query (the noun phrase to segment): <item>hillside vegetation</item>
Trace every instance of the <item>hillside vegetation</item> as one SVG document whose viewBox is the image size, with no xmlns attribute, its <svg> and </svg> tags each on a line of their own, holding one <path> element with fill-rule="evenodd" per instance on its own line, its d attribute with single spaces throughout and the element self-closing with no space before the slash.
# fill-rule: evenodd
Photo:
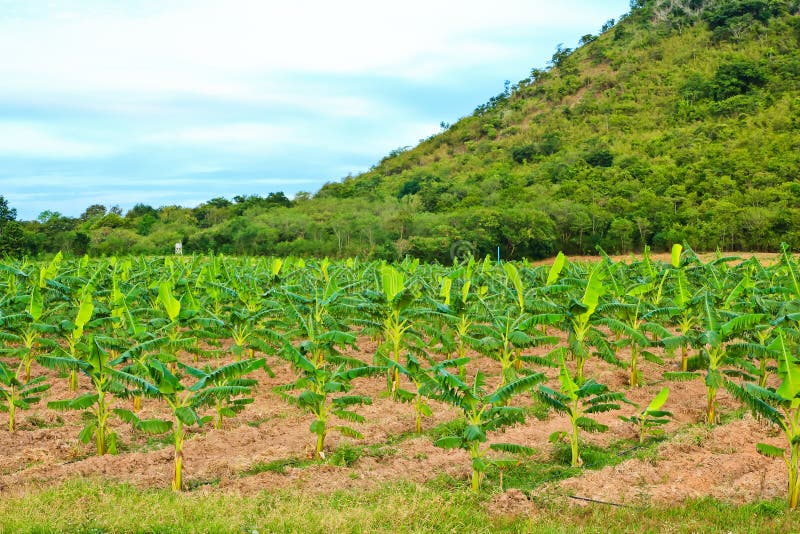
<svg viewBox="0 0 800 534">
<path fill-rule="evenodd" d="M 397 149 L 364 174 L 327 184 L 315 195 L 301 194 L 291 201 L 282 194 L 212 200 L 196 208 L 138 206 L 123 216 L 96 205 L 77 220 L 46 212 L 38 221 L 23 223 L 13 251 L 35 254 L 62 249 L 77 253 L 166 253 L 176 241 L 183 241 L 185 250 L 248 254 L 357 255 L 390 259 L 404 255 L 449 262 L 454 248 L 483 256 L 499 247 L 504 258 L 545 257 L 561 249 L 569 253 L 592 253 L 598 247 L 622 253 L 648 246 L 665 251 L 673 242 L 688 241 L 696 250 L 777 250 L 781 242 L 800 247 L 800 3 L 796 0 L 638 0 L 620 22 L 609 21 L 598 35 L 585 35 L 577 49 L 558 47 L 547 69 L 533 69 L 529 78 L 514 84 L 464 118 L 411 149 Z"/>
</svg>

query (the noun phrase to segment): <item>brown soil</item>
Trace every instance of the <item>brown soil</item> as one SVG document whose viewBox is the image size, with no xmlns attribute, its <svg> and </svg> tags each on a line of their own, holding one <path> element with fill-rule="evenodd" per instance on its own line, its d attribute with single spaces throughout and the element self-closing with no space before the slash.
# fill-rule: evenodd
<svg viewBox="0 0 800 534">
<path fill-rule="evenodd" d="M 414 415 L 411 405 L 397 404 L 381 394 L 387 385 L 384 377 L 356 380 L 354 392 L 372 396 L 373 404 L 355 409 L 366 418 L 366 423 L 352 425 L 365 435 L 361 442 L 331 432 L 326 441 L 328 456 L 343 444 L 372 446 L 349 468 L 320 464 L 284 468 L 283 472 L 265 471 L 258 466 L 271 462 L 311 458 L 314 440 L 309 428 L 311 417 L 282 400 L 271 388 L 296 378 L 291 366 L 276 359 L 269 360 L 276 376 L 272 379 L 259 370 L 255 402 L 220 429 L 194 428 L 185 444 L 185 482 L 197 491 L 219 491 L 246 494 L 277 488 L 298 488 L 316 493 L 343 488 L 367 488 L 397 480 L 426 482 L 444 474 L 467 481 L 470 469 L 467 453 L 437 448 L 427 436 L 413 437 Z M 755 443 L 761 441 L 780 445 L 780 436 L 750 417 L 711 429 L 695 423 L 704 416 L 705 390 L 702 381 L 671 383 L 667 407 L 676 417 L 665 429 L 670 438 L 659 447 L 656 461 L 629 460 L 614 467 L 585 472 L 580 476 L 535 491 L 559 494 L 570 493 L 601 500 L 627 502 L 641 501 L 672 502 L 708 495 L 736 502 L 784 494 L 786 483 L 785 468 L 781 460 L 763 458 L 755 452 Z M 48 375 L 52 388 L 38 406 L 18 414 L 19 430 L 13 435 L 6 430 L 7 414 L 0 414 L 0 493 L 57 484 L 69 478 L 94 477 L 127 482 L 140 487 L 169 487 L 172 474 L 173 448 L 167 439 L 155 441 L 112 418 L 112 426 L 119 435 L 120 455 L 96 457 L 92 445 L 78 442 L 82 415 L 74 412 L 56 413 L 45 407 L 47 401 L 74 397 L 57 373 L 37 368 L 34 372 Z M 532 446 L 546 459 L 554 446 L 547 440 L 554 431 L 569 429 L 566 417 L 552 414 L 542 422 L 531 416 L 526 423 L 489 436 L 491 440 Z M 635 407 L 624 405 L 622 411 L 600 414 L 597 419 L 611 428 L 607 433 L 583 435 L 585 442 L 603 446 L 622 438 L 635 438 L 634 429 L 617 416 L 634 412 Z M 586 368 L 592 377 L 616 390 L 625 390 L 627 372 L 600 361 L 590 361 Z M 664 384 L 657 380 L 663 368 L 644 362 L 643 372 L 649 384 L 626 392 L 631 401 L 645 405 Z M 496 496 L 489 507 L 498 513 L 518 513 L 531 505 L 526 496 L 514 490 Z M 434 417 L 423 420 L 426 429 L 458 417 L 457 410 L 432 402 Z M 474 354 L 470 374 L 480 367 L 497 384 L 499 365 L 490 359 Z M 376 343 L 366 338 L 359 340 L 360 351 L 349 354 L 370 363 Z M 141 417 L 155 417 L 164 413 L 164 407 L 152 400 L 145 400 Z M 721 413 L 732 412 L 738 405 L 722 390 L 719 401 Z M 523 406 L 534 403 L 529 396 L 520 396 L 515 401 Z M 551 385 L 556 386 L 557 369 L 547 371 Z M 87 392 L 89 384 L 82 377 L 81 392 Z"/>
<path fill-rule="evenodd" d="M 781 438 L 747 415 L 743 420 L 710 429 L 698 426 L 681 430 L 673 439 L 659 447 L 656 459 L 651 461 L 633 459 L 618 465 L 591 472 L 585 472 L 582 476 L 564 481 L 559 485 L 559 489 L 578 496 L 619 503 L 652 503 L 669 504 L 691 498 L 712 497 L 738 503 L 782 496 L 786 493 L 787 478 L 786 469 L 782 461 L 765 458 L 756 452 L 755 445 L 760 441 L 781 447 Z"/>
</svg>

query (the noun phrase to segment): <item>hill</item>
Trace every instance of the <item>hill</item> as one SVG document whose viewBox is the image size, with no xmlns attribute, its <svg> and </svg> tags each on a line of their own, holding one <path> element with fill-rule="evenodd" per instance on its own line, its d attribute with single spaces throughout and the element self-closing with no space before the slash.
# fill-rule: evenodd
<svg viewBox="0 0 800 534">
<path fill-rule="evenodd" d="M 639 0 L 621 21 L 607 23 L 598 35 L 585 35 L 577 49 L 559 47 L 547 69 L 533 69 L 530 77 L 510 86 L 466 117 L 411 149 L 398 149 L 363 174 L 325 185 L 318 193 L 289 200 L 282 195 L 214 199 L 194 209 L 138 207 L 125 215 L 96 210 L 71 225 L 46 219 L 23 224 L 31 254 L 57 247 L 101 253 L 168 251 L 175 241 L 184 241 L 184 250 L 268 254 L 357 255 L 389 258 L 407 254 L 430 260 L 449 261 L 451 254 L 468 249 L 477 255 L 494 254 L 499 245 L 502 256 L 539 258 L 561 250 L 571 253 L 592 253 L 597 246 L 622 253 L 649 245 L 657 250 L 685 240 L 698 250 L 776 250 L 783 241 L 800 248 L 800 2 L 793 0 Z"/>
</svg>

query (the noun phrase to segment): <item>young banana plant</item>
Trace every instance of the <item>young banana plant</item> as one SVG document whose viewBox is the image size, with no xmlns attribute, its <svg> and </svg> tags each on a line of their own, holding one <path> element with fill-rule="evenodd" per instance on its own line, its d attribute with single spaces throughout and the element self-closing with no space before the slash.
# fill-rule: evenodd
<svg viewBox="0 0 800 534">
<path fill-rule="evenodd" d="M 481 371 L 477 372 L 471 385 L 463 381 L 443 368 L 439 368 L 435 376 L 438 384 L 434 398 L 458 408 L 462 409 L 467 425 L 459 435 L 445 436 L 436 441 L 434 445 L 447 449 L 460 448 L 469 452 L 472 468 L 471 486 L 473 491 L 478 491 L 487 469 L 493 464 L 493 459 L 486 454 L 491 450 L 515 454 L 531 455 L 534 451 L 530 447 L 507 443 L 491 443 L 488 448 L 481 445 L 487 442 L 487 433 L 511 425 L 524 422 L 525 416 L 523 408 L 508 406 L 509 401 L 515 396 L 530 390 L 546 378 L 542 373 L 534 373 L 517 379 L 500 387 L 488 395 L 484 390 L 485 376 Z"/>
<path fill-rule="evenodd" d="M 728 376 L 739 376 L 750 380 L 754 378 L 742 370 L 741 366 L 736 367 L 737 362 L 736 353 L 729 351 L 728 346 L 745 332 L 766 320 L 766 316 L 762 314 L 746 313 L 740 314 L 728 313 L 732 318 L 725 322 L 721 322 L 720 315 L 715 307 L 710 293 L 706 293 L 703 302 L 703 331 L 698 337 L 697 343 L 702 347 L 698 365 L 705 367 L 705 382 L 707 394 L 706 422 L 711 425 L 717 421 L 717 396 L 719 389 L 729 381 Z M 686 372 L 669 372 L 664 374 L 664 378 L 671 380 L 689 380 L 702 376 L 692 371 Z M 665 339 L 661 341 L 668 347 L 671 340 Z M 734 364 L 731 369 L 727 366 Z"/>
<path fill-rule="evenodd" d="M 197 412 L 201 408 L 214 405 L 217 400 L 248 393 L 252 387 L 228 383 L 258 368 L 263 365 L 263 360 L 243 360 L 229 364 L 213 370 L 201 370 L 179 363 L 176 367 L 190 376 L 200 378 L 188 388 L 183 381 L 186 376 L 173 373 L 168 366 L 158 360 L 150 360 L 148 364 L 148 380 L 141 380 L 144 394 L 165 400 L 170 410 L 170 420 L 155 419 L 143 421 L 132 412 L 127 410 L 117 410 L 116 413 L 124 420 L 133 424 L 135 428 L 150 433 L 163 433 L 172 430 L 174 446 L 174 473 L 172 483 L 172 490 L 180 492 L 183 488 L 183 470 L 184 458 L 183 451 L 186 429 L 194 425 L 202 426 L 211 420 L 211 416 L 202 416 Z"/>
<path fill-rule="evenodd" d="M 432 417 L 432 411 L 425 399 L 435 394 L 437 385 L 436 376 L 439 370 L 449 367 L 457 367 L 462 370 L 471 358 L 458 358 L 435 363 L 430 367 L 424 367 L 414 355 L 409 353 L 407 357 L 407 361 L 405 367 L 393 361 L 390 365 L 396 366 L 402 375 L 406 376 L 416 389 L 412 392 L 400 387 L 397 392 L 397 398 L 402 402 L 409 402 L 413 405 L 416 416 L 415 421 L 415 432 L 419 435 L 422 431 L 422 417 Z"/>
<path fill-rule="evenodd" d="M 417 297 L 408 284 L 404 273 L 390 265 L 381 265 L 380 270 L 380 280 L 382 295 L 378 313 L 384 342 L 379 348 L 375 361 L 378 365 L 387 365 L 389 393 L 395 400 L 400 383 L 400 372 L 396 366 L 390 366 L 391 362 L 400 363 L 402 350 L 414 350 L 423 343 L 411 330 L 411 317 L 414 311 L 411 307 Z"/>
<path fill-rule="evenodd" d="M 363 438 L 362 434 L 353 428 L 345 425 L 330 426 L 332 416 L 344 421 L 362 423 L 365 419 L 351 409 L 356 405 L 371 404 L 371 398 L 361 395 L 346 395 L 353 387 L 351 383 L 356 378 L 372 376 L 386 372 L 385 367 L 365 366 L 355 359 L 349 363 L 354 366 L 348 369 L 344 363 L 335 366 L 330 362 L 315 362 L 308 358 L 301 349 L 286 343 L 281 355 L 293 364 L 300 374 L 300 378 L 292 383 L 276 387 L 275 390 L 288 402 L 315 416 L 309 430 L 316 435 L 314 455 L 315 459 L 324 459 L 325 438 L 332 429 L 346 436 L 358 439 Z M 300 394 L 288 394 L 299 390 Z"/>
<path fill-rule="evenodd" d="M 610 392 L 606 386 L 598 383 L 592 378 L 580 383 L 570 374 L 562 359 L 562 364 L 559 376 L 560 392 L 541 384 L 536 392 L 538 397 L 544 404 L 553 409 L 568 416 L 571 428 L 569 432 L 559 431 L 550 436 L 550 442 L 556 442 L 565 437 L 569 438 L 571 449 L 571 466 L 577 467 L 583 464 L 579 449 L 580 430 L 591 432 L 604 432 L 609 428 L 593 419 L 587 415 L 621 409 L 618 402 L 628 402 L 623 393 L 617 392 Z"/>
<path fill-rule="evenodd" d="M 622 338 L 617 344 L 627 345 L 630 349 L 630 358 L 626 365 L 629 370 L 629 387 L 637 387 L 641 385 L 641 374 L 639 370 L 639 357 L 660 365 L 664 362 L 652 352 L 647 349 L 653 345 L 647 334 L 654 331 L 661 337 L 669 336 L 670 332 L 659 325 L 646 320 L 646 314 L 649 310 L 649 304 L 642 296 L 651 289 L 652 283 L 635 285 L 626 292 L 621 301 L 617 300 L 602 306 L 597 310 L 603 318 L 597 322 L 605 325 L 613 332 Z"/>
<path fill-rule="evenodd" d="M 158 336 L 159 342 L 153 342 L 161 346 L 160 360 L 174 368 L 175 364 L 178 360 L 178 352 L 182 349 L 187 349 L 195 343 L 196 338 L 182 326 L 181 320 L 182 302 L 173 295 L 171 282 L 167 280 L 162 280 L 159 285 L 157 302 L 163 307 L 169 321 L 161 320 L 158 326 Z"/>
<path fill-rule="evenodd" d="M 665 387 L 660 390 L 646 408 L 628 417 L 620 416 L 621 420 L 632 424 L 636 427 L 639 439 L 639 443 L 642 444 L 648 436 L 655 436 L 662 435 L 664 431 L 658 427 L 667 424 L 672 416 L 672 413 L 661 409 L 666 402 L 670 391 Z"/>
<path fill-rule="evenodd" d="M 737 384 L 731 381 L 725 382 L 725 388 L 736 398 L 747 406 L 755 415 L 768 421 L 780 428 L 786 440 L 788 450 L 768 444 L 760 443 L 756 446 L 759 453 L 769 457 L 784 459 L 788 474 L 788 507 L 793 510 L 797 508 L 800 500 L 800 364 L 796 355 L 789 350 L 784 332 L 779 330 L 771 348 L 778 356 L 778 375 L 782 383 L 776 388 L 768 388 L 752 383 Z"/>
<path fill-rule="evenodd" d="M 650 315 L 665 315 L 661 312 L 667 312 L 678 329 L 678 334 L 673 336 L 662 336 L 669 339 L 668 346 L 673 348 L 680 348 L 680 372 L 688 372 L 689 351 L 693 338 L 692 334 L 699 321 L 700 314 L 696 311 L 698 302 L 692 291 L 687 274 L 687 268 L 682 262 L 681 256 L 683 247 L 679 244 L 675 244 L 672 249 L 671 260 L 673 284 L 672 289 L 672 305 L 660 310 L 654 310 Z"/>
<path fill-rule="evenodd" d="M 27 410 L 32 404 L 38 403 L 41 399 L 38 395 L 50 388 L 50 384 L 45 383 L 46 377 L 41 376 L 28 380 L 23 380 L 21 376 L 21 367 L 13 370 L 0 361 L 0 395 L 5 403 L 0 405 L 0 410 L 9 413 L 9 431 L 14 433 L 16 429 L 15 416 L 17 409 Z"/>
<path fill-rule="evenodd" d="M 94 306 L 92 298 L 93 287 L 88 285 L 82 289 L 77 312 L 73 322 L 66 321 L 62 321 L 61 328 L 65 331 L 65 335 L 68 348 L 68 355 L 73 359 L 79 359 L 78 351 L 81 340 L 84 334 L 84 328 L 91 319 L 94 312 Z M 78 368 L 74 367 L 70 368 L 69 385 L 69 391 L 77 391 Z"/>
<path fill-rule="evenodd" d="M 264 337 L 273 338 L 273 332 L 269 332 L 261 328 L 260 324 L 272 310 L 265 308 L 253 313 L 245 309 L 234 308 L 229 311 L 223 323 L 224 330 L 228 333 L 232 343 L 230 350 L 236 360 L 246 358 L 254 358 L 256 350 L 267 354 L 273 352 L 272 347 L 264 341 Z"/>
<path fill-rule="evenodd" d="M 89 336 L 87 342 L 76 347 L 76 352 L 39 356 L 39 362 L 46 367 L 57 369 L 67 369 L 85 374 L 90 379 L 93 391 L 72 399 L 48 402 L 48 407 L 55 410 L 73 410 L 84 411 L 90 414 L 78 438 L 84 443 L 88 443 L 94 437 L 98 456 L 109 453 L 116 454 L 117 434 L 110 430 L 108 425 L 110 416 L 112 415 L 111 404 L 113 396 L 125 397 L 131 393 L 128 387 L 140 389 L 145 385 L 142 379 L 131 374 L 116 369 L 113 365 L 108 352 L 101 346 L 95 336 Z"/>
<path fill-rule="evenodd" d="M 775 368 L 771 363 L 777 361 L 779 356 L 774 349 L 774 325 L 769 323 L 762 323 L 753 326 L 749 331 L 742 332 L 743 341 L 729 344 L 728 350 L 750 373 L 758 378 L 758 386 L 766 387 L 768 380 Z"/>
<path fill-rule="evenodd" d="M 603 280 L 605 276 L 605 266 L 601 263 L 597 263 L 589 273 L 581 301 L 573 298 L 569 304 L 564 307 L 564 313 L 560 316 L 564 317 L 562 329 L 568 333 L 568 350 L 576 362 L 576 379 L 578 383 L 584 382 L 584 366 L 590 355 L 590 349 L 594 347 L 602 358 L 618 364 L 615 354 L 603 334 L 597 327 L 597 318 L 596 313 L 600 299 L 606 292 Z"/>
<path fill-rule="evenodd" d="M 52 304 L 45 314 L 43 291 L 44 279 L 40 284 L 35 284 L 31 290 L 30 296 L 23 297 L 27 303 L 24 311 L 6 315 L 0 319 L 0 324 L 5 328 L 0 333 L 0 340 L 14 344 L 0 349 L 0 354 L 6 354 L 18 359 L 22 368 L 22 374 L 17 373 L 17 377 L 26 382 L 31 379 L 31 365 L 36 359 L 37 353 L 43 349 L 51 349 L 58 345 L 46 336 L 58 332 L 58 328 L 49 324 L 43 316 L 51 314 L 61 306 Z"/>
<path fill-rule="evenodd" d="M 233 417 L 245 409 L 247 405 L 252 404 L 254 400 L 251 396 L 253 388 L 258 385 L 258 380 L 250 378 L 244 376 L 266 366 L 266 359 L 254 359 L 242 360 L 214 369 L 207 367 L 201 370 L 186 366 L 182 367 L 188 374 L 198 379 L 196 386 L 191 386 L 197 390 L 201 390 L 197 400 L 197 406 L 208 405 L 213 407 L 215 414 L 214 428 L 221 429 L 224 417 Z"/>
<path fill-rule="evenodd" d="M 503 385 L 516 380 L 520 373 L 529 372 L 523 368 L 523 362 L 530 361 L 547 365 L 546 359 L 532 356 L 522 356 L 521 351 L 526 348 L 557 343 L 559 339 L 553 336 L 544 336 L 534 327 L 543 324 L 555 324 L 561 316 L 554 314 L 542 314 L 532 315 L 524 312 L 517 314 L 512 307 L 499 310 L 489 310 L 489 320 L 486 324 L 476 325 L 474 329 L 476 337 L 472 342 L 473 348 L 499 362 L 501 366 Z"/>
<path fill-rule="evenodd" d="M 347 318 L 350 312 L 351 303 L 347 296 L 348 286 L 341 288 L 327 274 L 327 270 L 323 269 L 326 278 L 314 280 L 306 285 L 306 295 L 301 291 L 295 291 L 291 288 L 283 292 L 281 305 L 287 320 L 284 328 L 288 337 L 302 340 L 301 349 L 307 357 L 317 365 L 323 365 L 328 359 L 335 363 L 341 355 L 338 347 L 352 346 L 355 350 L 356 337 L 348 331 Z"/>
<path fill-rule="evenodd" d="M 483 303 L 488 291 L 487 286 L 481 286 L 474 290 L 472 283 L 472 271 L 474 267 L 474 260 L 470 260 L 466 266 L 458 269 L 449 275 L 441 278 L 438 294 L 440 300 L 429 298 L 430 304 L 430 312 L 434 319 L 424 326 L 426 335 L 433 339 L 441 340 L 443 347 L 450 349 L 442 352 L 448 354 L 455 352 L 455 358 L 462 360 L 466 358 L 467 349 L 474 340 L 475 328 L 483 319 Z M 465 369 L 462 365 L 459 369 L 459 374 L 463 379 L 465 375 Z"/>
</svg>

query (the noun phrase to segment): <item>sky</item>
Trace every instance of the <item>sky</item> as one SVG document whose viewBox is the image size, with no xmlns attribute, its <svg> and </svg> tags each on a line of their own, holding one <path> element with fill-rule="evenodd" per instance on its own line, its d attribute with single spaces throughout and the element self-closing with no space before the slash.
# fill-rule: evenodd
<svg viewBox="0 0 800 534">
<path fill-rule="evenodd" d="M 290 197 L 298 191 L 316 192 L 323 184 L 367 170 L 393 149 L 413 145 L 440 130 L 440 122 L 453 123 L 502 91 L 505 79 L 514 83 L 528 76 L 532 68 L 544 68 L 558 45 L 574 48 L 582 35 L 598 32 L 603 23 L 628 11 L 628 0 L 463 0 L 457 1 L 305 0 L 0 0 L 0 191 L 22 220 L 34 219 L 45 209 L 76 217 L 92 204 L 117 205 L 126 210 L 135 204 L 195 206 L 212 198 L 283 191 Z"/>
</svg>

